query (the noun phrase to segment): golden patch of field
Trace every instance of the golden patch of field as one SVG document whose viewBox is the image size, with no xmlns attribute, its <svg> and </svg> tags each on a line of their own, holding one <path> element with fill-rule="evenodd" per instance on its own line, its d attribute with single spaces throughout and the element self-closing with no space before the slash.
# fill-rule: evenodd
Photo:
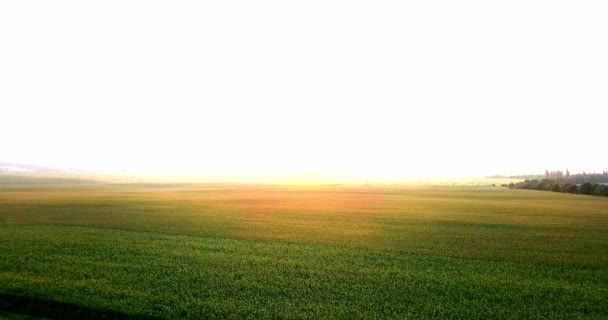
<svg viewBox="0 0 608 320">
<path fill-rule="evenodd" d="M 98 184 L 82 186 L 57 185 L 14 188 L 0 191 L 0 220 L 7 221 L 106 227 L 128 230 L 140 230 L 213 237 L 296 242 L 450 256 L 460 256 L 493 259 L 608 266 L 608 200 L 603 198 L 553 193 L 483 187 L 386 187 L 292 186 L 173 184 Z"/>
</svg>

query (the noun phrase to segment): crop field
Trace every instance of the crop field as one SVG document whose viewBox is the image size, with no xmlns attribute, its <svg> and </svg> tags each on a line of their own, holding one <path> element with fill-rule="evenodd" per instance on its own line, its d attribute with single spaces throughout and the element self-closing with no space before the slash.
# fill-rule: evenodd
<svg viewBox="0 0 608 320">
<path fill-rule="evenodd" d="M 234 184 L 108 183 L 62 179 L 27 179 L 0 177 L 0 310 L 8 315 L 24 314 L 54 319 L 69 318 L 206 318 L 333 318 L 356 319 L 453 318 L 482 319 L 495 318 L 608 319 L 608 198 L 495 187 L 351 186 L 281 186 Z"/>
</svg>

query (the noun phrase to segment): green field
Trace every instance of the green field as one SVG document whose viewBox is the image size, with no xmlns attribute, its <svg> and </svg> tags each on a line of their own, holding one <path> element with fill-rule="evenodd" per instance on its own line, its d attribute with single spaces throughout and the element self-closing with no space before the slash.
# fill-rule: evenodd
<svg viewBox="0 0 608 320">
<path fill-rule="evenodd" d="M 482 319 L 493 318 L 608 319 L 608 198 L 492 187 L 404 187 L 282 186 L 199 184 L 98 183 L 91 181 L 0 178 L 0 311 L 56 318 L 380 318 L 455 318 Z"/>
</svg>

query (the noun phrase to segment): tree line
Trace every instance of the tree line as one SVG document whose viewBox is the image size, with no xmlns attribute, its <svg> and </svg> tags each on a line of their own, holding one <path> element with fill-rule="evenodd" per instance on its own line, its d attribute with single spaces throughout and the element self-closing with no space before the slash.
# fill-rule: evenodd
<svg viewBox="0 0 608 320">
<path fill-rule="evenodd" d="M 556 181 L 562 183 L 581 184 L 588 182 L 593 184 L 608 183 L 608 171 L 603 171 L 599 173 L 595 172 L 584 172 L 577 174 L 571 174 L 567 168 L 565 172 L 561 171 L 553 171 L 545 170 L 545 174 L 531 174 L 525 175 L 505 176 L 501 175 L 491 176 L 488 178 L 501 178 L 533 180 L 552 179 Z"/>
<path fill-rule="evenodd" d="M 608 180 L 600 179 L 604 177 L 608 178 L 608 172 L 602 172 L 603 177 L 594 177 L 591 179 L 588 175 L 584 176 L 589 180 L 580 179 L 580 177 L 573 177 L 558 179 L 549 178 L 539 179 L 527 179 L 521 182 L 502 185 L 514 189 L 536 190 L 558 192 L 577 194 L 603 196 L 608 197 L 608 184 L 605 184 Z"/>
</svg>

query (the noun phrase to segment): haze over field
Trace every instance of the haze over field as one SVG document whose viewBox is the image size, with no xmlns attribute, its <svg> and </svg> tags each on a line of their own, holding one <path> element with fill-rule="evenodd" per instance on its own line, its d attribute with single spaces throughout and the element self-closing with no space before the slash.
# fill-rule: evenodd
<svg viewBox="0 0 608 320">
<path fill-rule="evenodd" d="M 512 1 L 501 3 L 482 1 L 367 2 L 357 1 L 307 1 L 299 3 L 279 1 L 223 1 L 219 2 L 105 1 L 91 4 L 75 1 L 12 2 L 0 3 L 0 118 L 0 161 L 89 170 L 106 170 L 142 174 L 173 174 L 236 179 L 293 177 L 297 179 L 350 178 L 400 179 L 411 176 L 482 176 L 496 174 L 542 173 L 546 169 L 569 169 L 573 172 L 605 170 L 606 147 L 601 143 L 608 113 L 608 41 L 608 5 L 603 1 Z"/>
</svg>

